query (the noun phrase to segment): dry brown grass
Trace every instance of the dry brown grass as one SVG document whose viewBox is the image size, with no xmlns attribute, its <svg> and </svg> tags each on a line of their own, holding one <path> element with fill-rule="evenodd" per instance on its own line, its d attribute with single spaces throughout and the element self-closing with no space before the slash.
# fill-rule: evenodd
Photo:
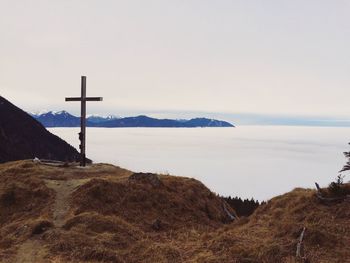
<svg viewBox="0 0 350 263">
<path fill-rule="evenodd" d="M 54 201 L 54 192 L 47 188 L 43 181 L 32 175 L 36 169 L 34 164 L 27 162 L 14 162 L 3 165 L 0 165 L 0 254 L 5 258 L 14 254 L 18 244 L 31 237 L 38 229 L 38 227 L 42 222 L 49 221 L 51 217 L 51 212 L 50 207 Z"/>
<path fill-rule="evenodd" d="M 29 262 L 155 262 L 205 262 L 209 263 L 250 262 L 300 262 L 295 259 L 296 244 L 302 228 L 306 227 L 304 250 L 309 262 L 350 262 L 350 251 L 347 247 L 350 243 L 350 202 L 343 202 L 330 205 L 320 204 L 312 190 L 298 189 L 286 194 L 272 199 L 266 205 L 259 207 L 252 216 L 227 225 L 227 217 L 222 208 L 222 200 L 197 181 L 188 178 L 160 175 L 160 184 L 154 184 L 146 180 L 128 180 L 132 172 L 117 167 L 104 164 L 98 164 L 86 169 L 68 167 L 62 168 L 34 164 L 28 160 L 0 165 L 0 262 L 19 262 L 22 257 L 29 257 Z M 60 215 L 59 221 L 54 215 Z"/>
<path fill-rule="evenodd" d="M 350 251 L 348 246 L 350 242 L 350 203 L 346 202 L 330 205 L 321 204 L 315 196 L 315 191 L 302 189 L 295 189 L 294 191 L 272 199 L 265 205 L 259 208 L 249 219 L 245 224 L 234 226 L 225 227 L 213 234 L 211 242 L 210 249 L 214 254 L 220 256 L 223 262 L 228 262 L 230 257 L 234 257 L 240 260 L 239 262 L 293 262 L 296 249 L 297 240 L 304 226 L 306 227 L 305 240 L 304 248 L 306 256 L 310 262 L 350 262 Z"/>
<path fill-rule="evenodd" d="M 162 185 L 156 187 L 149 183 L 126 180 L 114 182 L 110 180 L 102 179 L 93 179 L 75 191 L 72 200 L 72 209 L 74 215 L 78 215 L 84 212 L 96 212 L 102 215 L 112 215 L 117 216 L 139 227 L 144 231 L 152 231 L 151 225 L 156 219 L 160 220 L 164 231 L 175 230 L 181 228 L 200 227 L 204 225 L 207 227 L 216 227 L 222 224 L 226 220 L 226 216 L 223 211 L 222 206 L 222 201 L 218 198 L 199 182 L 193 179 L 181 178 L 166 176 L 161 176 Z"/>
</svg>

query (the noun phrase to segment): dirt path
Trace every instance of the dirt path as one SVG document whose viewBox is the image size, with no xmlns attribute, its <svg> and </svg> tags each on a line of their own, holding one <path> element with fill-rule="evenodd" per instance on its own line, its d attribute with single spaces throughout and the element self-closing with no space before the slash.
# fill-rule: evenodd
<svg viewBox="0 0 350 263">
<path fill-rule="evenodd" d="M 55 204 L 53 210 L 53 222 L 55 227 L 61 227 L 65 224 L 65 219 L 70 207 L 69 203 L 69 199 L 71 194 L 75 188 L 89 181 L 89 179 L 74 179 L 70 180 L 45 180 L 46 185 L 50 188 L 56 192 L 56 197 Z"/>
<path fill-rule="evenodd" d="M 91 179 L 83 179 L 61 180 L 55 180 L 45 179 L 46 186 L 52 189 L 56 192 L 56 196 L 55 203 L 53 209 L 53 223 L 55 228 L 61 228 L 64 224 L 68 213 L 70 208 L 69 200 L 72 193 L 77 187 L 89 181 Z M 41 240 L 34 237 L 24 242 L 18 249 L 15 259 L 14 263 L 45 263 L 49 261 L 46 258 L 48 252 L 46 248 Z"/>
<path fill-rule="evenodd" d="M 47 249 L 45 248 L 40 240 L 35 239 L 31 238 L 33 239 L 29 239 L 22 244 L 19 248 L 17 252 L 17 255 L 15 260 L 14 263 L 40 263 L 49 262 L 44 258 L 47 254 Z"/>
</svg>

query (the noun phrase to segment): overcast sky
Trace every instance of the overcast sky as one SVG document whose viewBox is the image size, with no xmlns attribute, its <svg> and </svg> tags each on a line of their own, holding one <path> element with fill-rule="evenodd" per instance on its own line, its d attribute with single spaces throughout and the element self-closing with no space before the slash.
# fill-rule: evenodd
<svg viewBox="0 0 350 263">
<path fill-rule="evenodd" d="M 241 0 L 139 0 L 94 0 L 26 1 L 0 0 L 0 94 L 26 110 L 63 109 L 79 113 L 79 104 L 64 102 L 64 96 L 77 96 L 80 92 L 80 75 L 87 75 L 88 96 L 104 96 L 104 103 L 94 102 L 89 104 L 88 113 L 120 113 L 126 115 L 133 113 L 153 112 L 176 113 L 196 112 L 280 114 L 294 115 L 341 116 L 350 117 L 350 1 L 340 0 L 281 0 L 267 1 Z"/>
</svg>

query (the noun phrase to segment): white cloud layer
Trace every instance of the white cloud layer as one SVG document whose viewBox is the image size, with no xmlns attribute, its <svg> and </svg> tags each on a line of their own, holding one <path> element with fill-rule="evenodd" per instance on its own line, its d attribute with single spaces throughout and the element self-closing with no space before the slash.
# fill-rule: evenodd
<svg viewBox="0 0 350 263">
<path fill-rule="evenodd" d="M 273 126 L 273 127 L 244 126 L 235 128 L 160 129 L 154 128 L 124 128 L 120 129 L 88 128 L 87 133 L 87 150 L 88 156 L 97 162 L 107 162 L 135 171 L 168 173 L 179 176 L 193 177 L 204 183 L 212 190 L 222 195 L 228 195 L 265 200 L 292 190 L 297 187 L 314 188 L 314 182 L 318 182 L 323 187 L 333 181 L 344 164 L 345 159 L 342 153 L 348 150 L 347 140 L 350 128 L 288 127 Z M 74 146 L 78 146 L 78 128 L 55 128 L 50 131 L 65 139 Z M 347 174 L 346 181 L 350 180 Z"/>
</svg>

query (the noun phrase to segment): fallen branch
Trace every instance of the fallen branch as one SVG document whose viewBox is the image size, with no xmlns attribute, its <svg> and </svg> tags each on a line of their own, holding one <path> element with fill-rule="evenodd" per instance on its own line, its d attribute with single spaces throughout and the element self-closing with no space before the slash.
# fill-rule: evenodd
<svg viewBox="0 0 350 263">
<path fill-rule="evenodd" d="M 223 209 L 227 215 L 230 219 L 232 221 L 236 220 L 237 219 L 238 219 L 236 216 L 231 213 L 229 213 L 231 212 L 227 209 L 226 204 L 225 202 L 221 203 L 223 204 Z"/>
<path fill-rule="evenodd" d="M 33 159 L 33 162 L 38 163 L 44 165 L 59 167 L 64 167 L 69 166 L 69 164 L 65 162 L 54 160 L 40 159 L 36 157 L 36 158 Z"/>
<path fill-rule="evenodd" d="M 303 229 L 299 237 L 298 244 L 297 242 L 296 257 L 299 258 L 304 259 L 304 258 L 301 254 L 301 250 L 304 237 L 304 236 L 306 229 L 304 226 Z"/>
<path fill-rule="evenodd" d="M 66 163 L 61 161 L 55 160 L 43 159 L 39 160 L 44 163 L 52 163 L 63 164 Z"/>
<path fill-rule="evenodd" d="M 322 192 L 320 187 L 316 181 L 315 183 L 317 190 L 316 196 L 317 196 L 319 200 L 326 202 L 328 202 L 343 201 L 350 198 L 349 195 L 345 196 L 331 198 L 325 197 L 322 195 Z"/>
</svg>

